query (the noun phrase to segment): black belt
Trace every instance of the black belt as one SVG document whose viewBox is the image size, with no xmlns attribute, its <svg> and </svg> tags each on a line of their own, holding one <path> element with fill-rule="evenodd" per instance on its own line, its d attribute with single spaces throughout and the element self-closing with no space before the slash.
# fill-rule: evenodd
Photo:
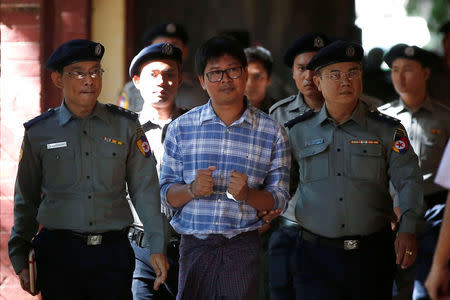
<svg viewBox="0 0 450 300">
<path fill-rule="evenodd" d="M 318 235 L 307 230 L 303 228 L 300 229 L 299 234 L 300 239 L 304 240 L 317 245 L 322 245 L 330 247 L 342 249 L 347 250 L 355 250 L 360 248 L 364 245 L 375 241 L 381 237 L 392 231 L 387 227 L 377 232 L 369 235 L 363 236 L 352 236 L 336 238 L 329 238 Z"/>
<path fill-rule="evenodd" d="M 47 231 L 49 235 L 54 235 L 58 237 L 68 237 L 80 240 L 88 246 L 99 245 L 110 242 L 119 240 L 126 237 L 128 231 L 128 227 L 121 230 L 104 232 L 100 233 L 95 233 L 83 232 L 81 233 L 69 230 L 56 230 L 42 229 Z"/>
</svg>

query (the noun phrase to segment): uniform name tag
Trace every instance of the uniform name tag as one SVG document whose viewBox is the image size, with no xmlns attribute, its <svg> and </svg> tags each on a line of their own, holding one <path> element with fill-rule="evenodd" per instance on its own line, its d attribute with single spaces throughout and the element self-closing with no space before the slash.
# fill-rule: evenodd
<svg viewBox="0 0 450 300">
<path fill-rule="evenodd" d="M 309 141 L 306 142 L 306 146 L 317 145 L 324 143 L 324 138 L 318 138 L 320 139 L 316 139 Z"/>
<path fill-rule="evenodd" d="M 67 147 L 67 142 L 57 142 L 59 143 L 55 143 L 47 144 L 47 149 L 53 149 L 58 148 Z"/>
</svg>

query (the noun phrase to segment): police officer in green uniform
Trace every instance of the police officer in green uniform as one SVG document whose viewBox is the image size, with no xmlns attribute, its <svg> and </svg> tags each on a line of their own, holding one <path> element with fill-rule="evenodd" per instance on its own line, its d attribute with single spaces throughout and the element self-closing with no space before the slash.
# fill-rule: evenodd
<svg viewBox="0 0 450 300">
<path fill-rule="evenodd" d="M 288 123 L 290 140 L 294 157 L 299 165 L 299 197 L 296 207 L 296 217 L 301 226 L 296 246 L 294 282 L 297 299 L 390 299 L 391 295 L 395 262 L 405 268 L 413 263 L 417 254 L 416 227 L 423 215 L 423 189 L 417 156 L 411 148 L 405 129 L 398 120 L 386 116 L 371 108 L 359 99 L 362 90 L 361 65 L 363 50 L 359 44 L 342 41 L 336 41 L 320 50 L 310 61 L 307 68 L 315 71 L 314 81 L 325 98 L 325 104 L 319 112 L 308 112 Z M 389 180 L 399 192 L 399 201 L 402 212 L 398 231 L 395 236 L 390 227 L 390 222 L 394 217 L 392 200 L 389 194 Z"/>
<path fill-rule="evenodd" d="M 306 70 L 306 66 L 314 55 L 322 48 L 328 44 L 328 38 L 321 34 L 306 34 L 294 41 L 287 50 L 284 56 L 284 62 L 287 67 L 291 68 L 293 78 L 299 91 L 298 94 L 289 97 L 278 101 L 269 110 L 269 115 L 283 125 L 288 121 L 310 110 L 320 110 L 324 101 L 322 94 L 317 89 L 313 81 L 314 70 Z M 297 237 L 299 227 L 295 218 L 295 205 L 297 197 L 295 195 L 290 202 L 288 208 L 284 214 L 278 218 L 279 227 L 271 235 L 269 246 L 269 275 L 271 299 L 291 299 L 294 294 L 292 282 L 292 272 L 289 268 L 293 251 L 292 245 L 295 241 Z M 291 194 L 294 193 L 298 183 L 298 170 L 295 164 L 291 169 Z M 270 214 L 277 216 L 276 212 L 270 212 L 267 221 L 270 221 Z"/>
<path fill-rule="evenodd" d="M 450 135 L 450 109 L 443 103 L 430 97 L 427 92 L 427 81 L 430 75 L 433 56 L 429 52 L 418 47 L 404 44 L 398 44 L 390 49 L 384 58 L 391 70 L 391 75 L 394 86 L 401 98 L 379 108 L 381 112 L 399 119 L 404 126 L 409 136 L 412 147 L 418 156 L 424 183 L 424 198 L 427 209 L 425 216 L 426 228 L 419 241 L 419 254 L 415 265 L 416 277 L 413 270 L 400 270 L 396 278 L 398 298 L 411 299 L 414 284 L 414 292 L 413 299 L 428 299 L 424 286 L 424 282 L 431 266 L 433 256 L 437 241 L 445 207 L 446 189 L 434 183 L 434 179 L 447 142 Z M 398 205 L 394 197 L 394 205 Z"/>
<path fill-rule="evenodd" d="M 166 279 L 168 264 L 164 254 L 165 238 L 162 215 L 160 209 L 159 188 L 155 163 L 149 144 L 135 114 L 113 105 L 105 105 L 98 102 L 97 98 L 101 91 L 103 70 L 100 62 L 105 50 L 101 44 L 89 40 L 75 39 L 62 44 L 52 54 L 46 64 L 55 85 L 63 91 L 64 98 L 60 107 L 48 111 L 26 123 L 15 188 L 14 209 L 14 224 L 9 242 L 9 255 L 14 269 L 19 276 L 23 289 L 34 294 L 30 287 L 27 261 L 30 249 L 34 248 L 37 267 L 37 284 L 41 291 L 43 299 L 131 299 L 131 283 L 134 266 L 134 254 L 127 237 L 128 229 L 133 220 L 126 198 L 126 185 L 148 235 L 145 245 L 151 248 L 153 254 L 148 258 L 158 274 L 157 287 Z M 42 229 L 37 233 L 40 224 Z"/>
</svg>

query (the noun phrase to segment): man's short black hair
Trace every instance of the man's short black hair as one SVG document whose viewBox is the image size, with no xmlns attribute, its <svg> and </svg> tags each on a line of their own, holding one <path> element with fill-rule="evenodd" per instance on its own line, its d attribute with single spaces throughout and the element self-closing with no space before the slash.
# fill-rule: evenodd
<svg viewBox="0 0 450 300">
<path fill-rule="evenodd" d="M 204 71 L 209 60 L 217 58 L 224 55 L 229 55 L 235 58 L 241 63 L 243 67 L 247 67 L 247 60 L 243 49 L 238 42 L 230 38 L 226 37 L 213 37 L 207 41 L 197 50 L 195 58 L 195 65 L 196 73 L 200 76 L 204 75 Z"/>
<path fill-rule="evenodd" d="M 253 47 L 247 48 L 244 50 L 247 58 L 247 63 L 254 62 L 260 62 L 263 66 L 267 73 L 269 78 L 271 77 L 273 64 L 273 59 L 271 54 L 270 51 L 263 47 L 259 46 L 255 46 Z"/>
</svg>

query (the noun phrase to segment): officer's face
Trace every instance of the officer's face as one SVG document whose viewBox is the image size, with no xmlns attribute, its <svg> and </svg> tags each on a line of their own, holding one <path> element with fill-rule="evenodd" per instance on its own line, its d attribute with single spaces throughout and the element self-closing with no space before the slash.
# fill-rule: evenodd
<svg viewBox="0 0 450 300">
<path fill-rule="evenodd" d="M 62 89 L 66 103 L 70 109 L 80 109 L 84 110 L 92 109 L 95 105 L 102 88 L 102 77 L 98 75 L 93 78 L 86 74 L 94 74 L 101 69 L 101 64 L 96 61 L 84 61 L 69 65 L 64 67 L 62 74 L 58 72 L 52 72 L 52 79 L 56 86 Z M 84 79 L 75 79 L 73 74 L 78 74 L 84 73 L 86 75 Z"/>
<path fill-rule="evenodd" d="M 355 62 L 341 62 L 343 63 L 338 63 L 327 66 L 321 69 L 318 75 L 314 76 L 314 81 L 318 87 L 319 91 L 321 91 L 324 98 L 327 103 L 332 102 L 338 104 L 343 104 L 356 103 L 362 91 L 361 67 L 359 63 Z M 336 74 L 339 74 L 340 79 L 336 80 Z"/>
<path fill-rule="evenodd" d="M 423 93 L 426 88 L 426 81 L 430 74 L 430 68 L 425 68 L 418 62 L 414 60 L 402 58 L 396 58 L 392 64 L 391 75 L 394 87 L 398 94 L 410 94 Z"/>
<path fill-rule="evenodd" d="M 252 105 L 259 108 L 266 95 L 266 88 L 270 85 L 271 79 L 268 74 L 262 63 L 257 61 L 253 61 L 248 63 L 248 78 L 246 86 L 245 93 L 249 100 Z"/>
<path fill-rule="evenodd" d="M 182 52 L 182 59 L 184 62 L 187 58 L 189 53 L 188 51 L 188 48 L 183 42 L 181 39 L 173 37 L 158 37 L 152 41 L 152 44 L 161 43 L 169 43 L 175 46 L 181 50 Z"/>
<path fill-rule="evenodd" d="M 211 59 L 207 62 L 203 75 L 198 77 L 204 90 L 206 90 L 214 103 L 223 105 L 227 105 L 241 103 L 243 100 L 248 74 L 247 67 L 242 67 L 241 63 L 235 58 L 227 54 L 225 54 L 217 58 Z M 235 71 L 238 67 L 243 69 L 239 78 L 232 79 L 225 72 L 223 75 L 222 80 L 215 82 L 211 82 L 208 78 L 207 73 L 212 72 L 223 71 L 231 69 Z"/>
<path fill-rule="evenodd" d="M 307 98 L 313 98 L 320 97 L 321 95 L 313 81 L 314 71 L 308 70 L 307 71 L 306 66 L 312 58 L 317 52 L 306 52 L 300 54 L 295 57 L 294 62 L 292 68 L 293 78 L 299 91 Z"/>
<path fill-rule="evenodd" d="M 141 68 L 140 76 L 134 76 L 133 81 L 136 87 L 140 92 L 144 100 L 144 106 L 150 105 L 156 108 L 159 107 L 168 107 L 173 105 L 179 88 L 182 82 L 182 77 L 177 64 L 174 60 L 168 59 L 159 59 L 161 60 L 152 61 L 145 63 Z"/>
</svg>

